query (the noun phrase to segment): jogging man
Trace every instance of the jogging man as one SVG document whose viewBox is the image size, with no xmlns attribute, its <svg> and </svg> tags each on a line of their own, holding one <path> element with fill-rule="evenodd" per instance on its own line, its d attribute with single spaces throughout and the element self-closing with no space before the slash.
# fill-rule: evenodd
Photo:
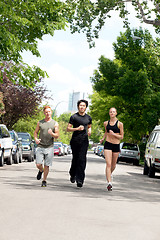
<svg viewBox="0 0 160 240">
<path fill-rule="evenodd" d="M 52 119 L 52 111 L 50 107 L 51 106 L 45 106 L 43 110 L 44 110 L 44 112 L 45 118 L 37 123 L 37 125 L 34 134 L 34 138 L 37 145 L 38 145 L 36 153 L 36 165 L 39 170 L 38 174 L 37 175 L 37 180 L 40 180 L 42 176 L 42 172 L 43 174 L 43 176 L 42 187 L 46 187 L 47 183 L 46 182 L 47 176 L 49 172 L 49 166 L 52 166 L 52 163 L 54 155 L 54 150 L 53 146 L 54 142 L 54 138 L 58 138 L 59 136 L 59 130 L 58 123 Z M 38 138 L 38 134 L 39 132 L 39 136 Z M 43 165 L 44 163 L 44 167 Z"/>
<path fill-rule="evenodd" d="M 85 175 L 86 161 L 86 156 L 88 148 L 89 143 L 88 138 L 91 134 L 91 125 L 92 121 L 91 117 L 87 114 L 85 113 L 86 109 L 88 106 L 88 101 L 84 100 L 79 100 L 77 104 L 78 110 L 78 112 L 71 116 L 69 122 L 67 129 L 68 132 L 73 132 L 70 144 L 71 144 L 72 154 L 72 161 L 70 171 L 69 170 L 70 176 L 70 180 L 73 184 L 76 180 L 77 186 L 78 187 L 82 187 L 84 182 Z"/>
</svg>

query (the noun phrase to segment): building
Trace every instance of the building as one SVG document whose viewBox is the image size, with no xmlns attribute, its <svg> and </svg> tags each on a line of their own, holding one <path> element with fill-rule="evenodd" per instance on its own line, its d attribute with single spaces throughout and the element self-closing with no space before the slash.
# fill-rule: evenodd
<svg viewBox="0 0 160 240">
<path fill-rule="evenodd" d="M 87 95 L 85 93 L 75 92 L 73 90 L 73 93 L 70 93 L 69 96 L 69 100 L 68 111 L 71 112 L 76 112 L 77 110 L 77 104 L 78 100 L 83 99 L 85 99 L 85 95 Z"/>
</svg>

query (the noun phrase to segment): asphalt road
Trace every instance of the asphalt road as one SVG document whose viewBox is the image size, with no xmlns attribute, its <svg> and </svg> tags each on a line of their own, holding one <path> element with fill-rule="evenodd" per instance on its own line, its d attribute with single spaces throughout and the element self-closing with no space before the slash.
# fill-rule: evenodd
<svg viewBox="0 0 160 240">
<path fill-rule="evenodd" d="M 0 169 L 0 240 L 107 240 L 160 240 L 160 174 L 156 178 L 152 179 L 142 175 L 142 167 L 138 167 L 122 163 L 118 164 L 114 174 L 113 185 L 113 191 L 108 193 L 105 177 L 105 164 L 104 159 L 94 155 L 93 153 L 88 153 L 88 160 L 85 183 L 82 189 L 78 189 L 75 184 L 71 184 L 69 180 L 68 170 L 70 165 L 71 155 L 63 157 L 55 157 L 49 175 L 47 188 L 41 188 L 41 181 L 36 181 L 37 170 L 34 163 L 23 162 L 21 164 L 9 166 L 6 165 Z"/>
</svg>

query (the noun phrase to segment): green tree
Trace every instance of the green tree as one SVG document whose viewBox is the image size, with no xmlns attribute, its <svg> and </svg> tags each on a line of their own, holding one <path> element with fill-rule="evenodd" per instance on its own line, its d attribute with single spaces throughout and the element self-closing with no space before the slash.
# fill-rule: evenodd
<svg viewBox="0 0 160 240">
<path fill-rule="evenodd" d="M 159 49 L 160 43 L 159 39 L 153 40 L 150 34 L 147 30 L 143 32 L 142 29 L 131 31 L 129 28 L 125 33 L 121 34 L 116 43 L 114 43 L 114 47 L 116 59 L 112 61 L 102 56 L 99 61 L 99 69 L 95 71 L 92 81 L 94 88 L 98 93 L 110 98 L 112 97 L 112 105 L 108 108 L 115 106 L 121 114 L 120 115 L 120 119 L 124 124 L 125 128 L 133 140 L 140 140 L 144 135 L 148 134 L 159 121 L 160 109 L 160 95 L 159 91 L 160 85 L 160 72 Z M 137 35 L 139 39 L 134 40 L 133 36 Z"/>
<path fill-rule="evenodd" d="M 90 140 L 91 140 L 95 143 L 99 143 L 99 140 L 103 137 L 104 133 L 104 129 L 102 129 L 100 125 L 100 121 L 98 120 L 99 121 L 93 120 L 92 123 L 92 130 L 90 138 L 89 136 Z"/>
<path fill-rule="evenodd" d="M 62 1 L 58 0 L 39 0 L 35 1 L 31 0 L 0 0 L 0 13 L 1 11 L 0 20 L 0 81 L 2 82 L 4 78 L 8 78 L 12 81 L 23 85 L 24 86 L 30 87 L 34 86 L 34 80 L 39 80 L 42 76 L 43 78 L 48 75 L 38 67 L 35 66 L 31 67 L 22 61 L 21 53 L 25 50 L 30 51 L 36 56 L 40 56 L 37 46 L 37 40 L 42 40 L 42 37 L 47 34 L 54 35 L 54 31 L 64 29 L 69 25 L 72 33 L 81 31 L 86 33 L 87 39 L 90 43 L 90 45 L 93 45 L 93 37 L 98 38 L 98 34 L 110 15 L 110 11 L 114 10 L 119 12 L 120 17 L 124 18 L 124 21 L 127 25 L 127 17 L 129 13 L 126 7 L 126 3 L 130 3 L 134 6 L 137 13 L 137 17 L 142 19 L 142 21 L 153 25 L 158 33 L 160 30 L 160 7 L 159 0 L 151 1 L 153 6 L 152 8 L 146 0 L 142 1 L 136 0 L 133 1 L 129 0 L 98 0 L 94 1 L 90 0 L 68 0 Z M 155 14 L 155 18 L 150 20 L 152 12 Z"/>
<path fill-rule="evenodd" d="M 59 127 L 60 135 L 58 140 L 56 141 L 60 141 L 66 144 L 70 144 L 70 142 L 72 134 L 71 132 L 67 132 L 67 127 L 71 114 L 72 113 L 64 113 L 60 115 L 57 119 L 58 123 L 59 123 Z"/>
<path fill-rule="evenodd" d="M 44 116 L 43 109 L 38 109 L 40 110 L 36 113 L 38 114 L 33 115 L 32 117 L 28 116 L 28 117 L 24 119 L 25 118 L 21 118 L 12 126 L 12 130 L 13 129 L 18 132 L 26 132 L 31 133 L 29 134 L 33 137 L 32 138 L 34 137 L 34 132 L 37 125 L 38 121 L 44 118 Z"/>
<path fill-rule="evenodd" d="M 145 0 L 140 1 L 138 0 L 94 0 L 96 1 L 88 0 L 67 0 L 66 2 L 76 9 L 73 16 L 69 20 L 71 27 L 72 32 L 79 32 L 81 31 L 85 32 L 88 40 L 92 46 L 92 41 L 94 37 L 98 38 L 98 34 L 101 29 L 105 24 L 107 22 L 107 18 L 111 18 L 111 11 L 119 11 L 119 16 L 124 19 L 124 26 L 129 26 L 128 16 L 130 13 L 127 8 L 127 4 L 132 4 L 135 10 L 136 17 L 147 24 L 152 24 L 155 28 L 155 30 L 158 34 L 160 31 L 160 5 L 159 0 L 154 0 L 149 1 Z"/>
<path fill-rule="evenodd" d="M 37 47 L 38 39 L 42 40 L 42 37 L 47 34 L 53 35 L 55 30 L 59 30 L 65 28 L 67 22 L 66 18 L 70 16 L 71 13 L 70 4 L 65 4 L 64 1 L 45 0 L 40 0 L 34 1 L 30 0 L 24 1 L 26 0 L 0 0 L 0 46 L 0 79 L 2 83 L 4 77 L 7 77 L 11 80 L 24 85 L 30 87 L 34 86 L 34 81 L 46 75 L 41 69 L 35 66 L 32 68 L 27 65 L 28 64 L 23 63 L 21 55 L 22 51 L 31 51 L 35 56 L 40 56 Z"/>
</svg>

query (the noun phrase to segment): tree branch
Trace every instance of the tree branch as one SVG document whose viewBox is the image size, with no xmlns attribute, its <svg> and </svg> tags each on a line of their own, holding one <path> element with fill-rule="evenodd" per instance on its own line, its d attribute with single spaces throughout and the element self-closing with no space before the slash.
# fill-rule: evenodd
<svg viewBox="0 0 160 240">
<path fill-rule="evenodd" d="M 150 20 L 146 18 L 144 11 L 140 2 L 138 1 L 140 0 L 135 0 L 135 2 L 137 5 L 140 11 L 143 21 L 147 24 L 151 24 L 155 26 L 160 26 L 160 20 L 154 19 L 156 20 Z M 160 11 L 160 3 L 157 3 L 156 5 L 156 9 L 159 13 Z M 124 0 L 123 2 L 132 2 L 132 0 Z M 119 1 L 121 2 L 123 1 Z"/>
</svg>

